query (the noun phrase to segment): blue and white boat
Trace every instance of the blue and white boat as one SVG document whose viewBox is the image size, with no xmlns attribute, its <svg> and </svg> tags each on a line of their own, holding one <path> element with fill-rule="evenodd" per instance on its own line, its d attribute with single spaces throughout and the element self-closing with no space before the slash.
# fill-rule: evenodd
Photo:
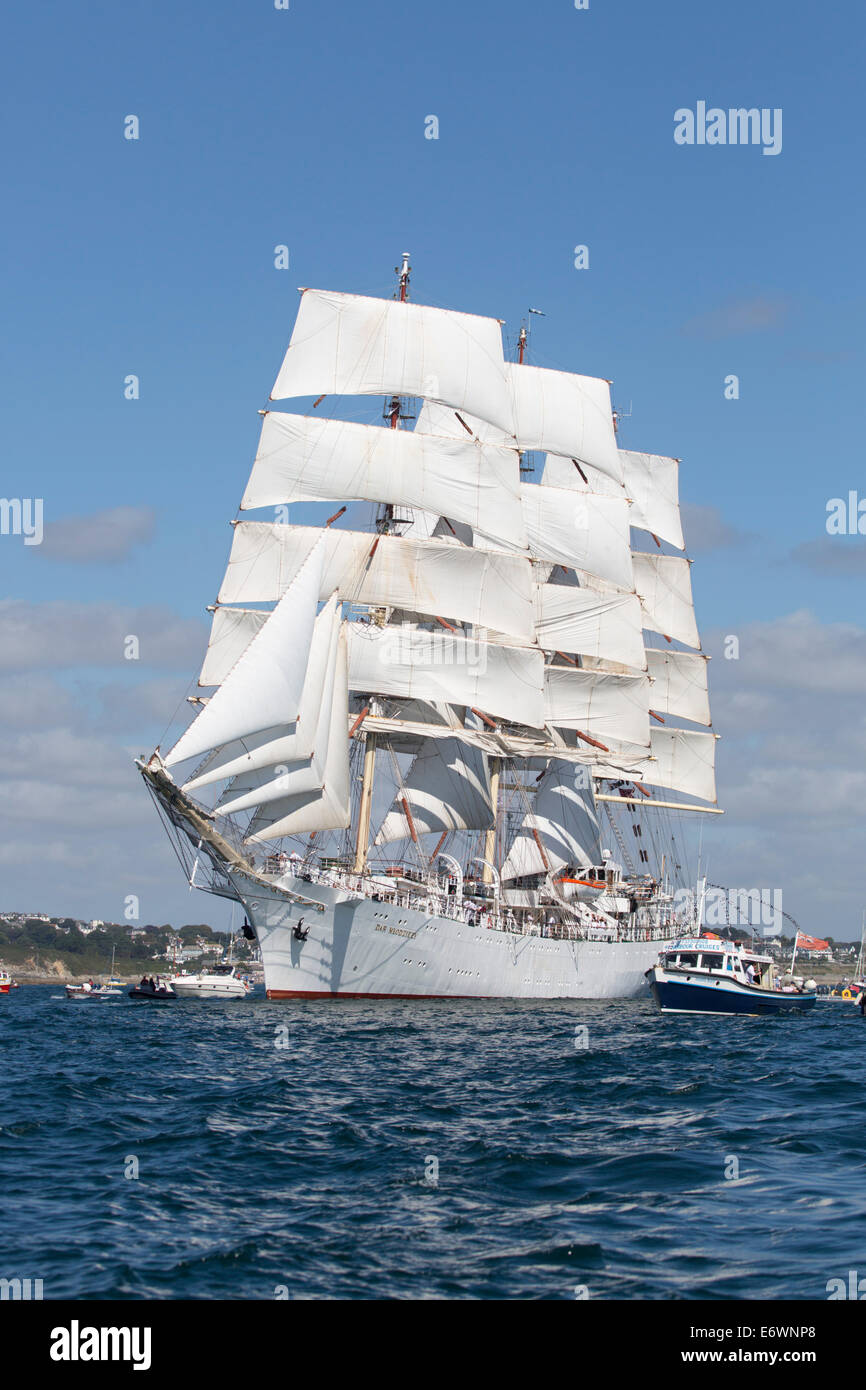
<svg viewBox="0 0 866 1390">
<path fill-rule="evenodd" d="M 785 976 L 778 980 L 772 957 L 748 949 L 742 944 L 710 937 L 686 937 L 667 945 L 661 953 L 657 964 L 645 973 L 653 996 L 662 1013 L 692 1013 L 760 1015 L 809 1011 L 816 1004 L 817 988 L 814 981 Z"/>
</svg>

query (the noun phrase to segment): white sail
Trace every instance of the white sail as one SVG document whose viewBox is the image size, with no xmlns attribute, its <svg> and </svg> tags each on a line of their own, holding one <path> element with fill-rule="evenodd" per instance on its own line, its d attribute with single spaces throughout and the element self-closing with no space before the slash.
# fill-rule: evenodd
<svg viewBox="0 0 866 1390">
<path fill-rule="evenodd" d="M 646 649 L 648 672 L 652 680 L 650 695 L 650 706 L 658 714 L 671 714 L 708 726 L 712 723 L 709 708 L 706 655 L 668 650 Z"/>
<path fill-rule="evenodd" d="M 509 362 L 506 366 L 510 382 L 514 415 L 514 431 L 518 447 L 523 450 L 542 450 L 576 459 L 593 467 L 618 482 L 622 482 L 623 472 L 616 443 L 610 399 L 610 388 L 607 380 Z"/>
<path fill-rule="evenodd" d="M 244 510 L 295 502 L 356 499 L 434 511 L 479 527 L 498 539 L 525 549 L 526 539 L 521 506 L 518 457 L 515 450 L 473 441 L 465 431 L 453 439 L 344 421 L 267 412 L 264 419 L 259 447 L 240 509 Z"/>
<path fill-rule="evenodd" d="M 318 719 L 325 697 L 326 683 L 331 679 L 337 659 L 337 645 L 341 620 L 337 599 L 335 594 L 315 620 L 297 720 L 226 744 L 214 751 L 192 779 L 183 784 L 186 791 L 265 767 L 310 757 L 314 750 Z M 218 610 L 215 621 L 220 611 L 244 614 L 247 619 L 248 645 L 258 629 L 258 624 L 250 620 L 269 616 L 256 610 Z M 214 666 L 211 674 L 220 678 L 216 685 L 229 674 Z M 243 629 L 238 627 L 233 635 L 240 645 Z"/>
<path fill-rule="evenodd" d="M 545 718 L 547 723 L 578 730 L 605 744 L 607 738 L 638 744 L 649 745 L 649 682 L 646 676 L 612 674 L 568 667 L 548 666 L 545 671 Z"/>
<path fill-rule="evenodd" d="M 676 790 L 708 802 L 715 803 L 716 793 L 714 769 L 716 734 L 670 728 L 654 727 L 651 732 L 651 750 L 652 758 L 643 774 L 643 781 L 649 784 Z"/>
<path fill-rule="evenodd" d="M 289 526 L 276 523 L 242 522 L 235 526 L 231 556 L 219 597 L 220 603 L 268 602 L 279 598 L 319 539 L 324 538 L 325 561 L 320 596 L 323 600 L 337 589 L 341 598 L 362 604 L 389 606 L 489 627 L 520 637 L 531 637 L 533 613 L 531 564 L 528 558 L 501 552 L 482 552 L 443 541 L 425 541 L 350 531 Z"/>
<path fill-rule="evenodd" d="M 630 502 L 630 525 L 647 531 L 682 550 L 684 546 L 678 499 L 678 460 L 666 456 L 619 450 L 623 474 L 623 487 L 611 481 L 594 469 L 584 469 L 583 479 L 571 458 L 548 453 L 540 484 L 584 492 L 591 491 L 613 496 L 626 496 Z"/>
<path fill-rule="evenodd" d="M 644 615 L 644 627 L 697 649 L 701 645 L 694 614 L 690 573 L 690 561 L 678 556 L 656 555 L 633 552 L 633 560 L 635 589 L 640 599 Z"/>
<path fill-rule="evenodd" d="M 610 750 L 610 758 L 593 766 L 593 775 L 598 778 L 627 778 L 669 791 L 680 792 L 704 801 L 715 803 L 716 793 L 714 773 L 716 734 L 677 728 L 652 726 L 649 751 L 634 744 L 624 744 Z"/>
<path fill-rule="evenodd" d="M 523 483 L 521 487 L 524 520 L 531 553 L 536 558 L 583 570 L 626 590 L 634 588 L 629 527 L 629 508 L 624 496 L 608 497 L 590 493 L 581 495 L 568 490 Z"/>
<path fill-rule="evenodd" d="M 470 439 L 474 437 L 484 443 L 516 447 L 516 440 L 511 432 L 462 411 L 458 413 L 451 407 L 441 405 L 428 399 L 423 401 L 414 425 L 414 433 L 435 435 L 458 439 Z"/>
<path fill-rule="evenodd" d="M 481 710 L 486 714 L 537 728 L 544 724 L 543 677 L 543 653 L 538 650 L 497 646 L 481 638 L 466 638 L 445 632 L 431 632 L 410 626 L 378 628 L 368 624 L 349 623 L 349 685 L 351 690 L 470 706 Z"/>
<path fill-rule="evenodd" d="M 168 767 L 229 742 L 297 719 L 323 572 L 324 547 L 320 544 L 312 546 L 276 607 L 219 688 L 164 759 Z"/>
<path fill-rule="evenodd" d="M 336 738 L 343 745 L 346 741 L 345 722 L 334 727 L 335 709 L 334 693 L 339 653 L 339 628 L 334 648 L 334 660 L 327 673 L 316 725 L 313 750 L 308 757 L 289 761 L 279 760 L 254 770 L 245 771 L 234 778 L 214 809 L 214 815 L 231 814 L 303 793 L 319 792 L 323 785 L 331 739 Z M 341 699 L 336 706 L 336 717 L 340 718 L 347 703 Z"/>
<path fill-rule="evenodd" d="M 538 787 L 533 810 L 526 815 L 519 827 L 500 871 L 503 881 L 534 874 L 557 871 L 567 864 L 589 866 L 601 863 L 601 852 L 598 817 L 586 768 L 571 763 L 552 758 Z"/>
<path fill-rule="evenodd" d="M 640 602 L 634 594 L 611 594 L 582 586 L 559 584 L 539 584 L 536 588 L 536 640 L 543 649 L 610 661 L 640 670 L 644 669 L 646 661 L 642 637 L 642 616 Z"/>
<path fill-rule="evenodd" d="M 631 501 L 631 525 L 651 533 L 683 551 L 684 545 L 679 505 L 679 463 L 676 459 L 653 454 L 621 450 L 620 455 L 623 465 L 625 489 Z"/>
<path fill-rule="evenodd" d="M 475 414 L 510 432 L 512 412 L 498 320 L 415 304 L 306 288 L 302 296 L 290 344 L 270 396 L 274 399 L 323 395 L 403 395 L 424 397 Z"/>
<path fill-rule="evenodd" d="M 199 687 L 209 687 L 221 685 L 257 633 L 261 630 L 270 615 L 270 610 L 235 608 L 220 605 L 214 612 L 207 650 L 198 681 Z"/>
<path fill-rule="evenodd" d="M 340 631 L 331 708 L 330 724 L 333 734 L 329 741 L 322 785 L 311 790 L 298 792 L 267 803 L 255 813 L 247 828 L 245 843 L 259 843 L 303 832 L 347 828 L 351 821 L 349 747 L 348 737 L 341 736 L 341 731 L 347 729 L 348 709 L 346 625 Z"/>
<path fill-rule="evenodd" d="M 494 823 L 490 781 L 486 758 L 482 752 L 454 738 L 426 742 L 415 758 L 399 790 L 393 807 L 387 814 L 375 839 L 375 844 L 380 845 L 410 837 L 413 827 L 417 835 L 458 830 L 491 828 Z M 408 803 L 412 819 L 411 828 L 403 803 L 404 798 Z"/>
<path fill-rule="evenodd" d="M 576 568 L 620 589 L 633 590 L 634 584 L 630 544 L 629 507 L 622 489 L 618 496 L 576 492 L 523 482 L 520 487 L 524 529 L 530 553 L 534 559 L 569 568 Z M 445 538 L 452 537 L 467 546 L 484 551 L 500 551 L 508 544 L 503 537 L 492 534 L 485 524 L 474 528 L 451 515 L 439 517 L 432 534 Z"/>
</svg>

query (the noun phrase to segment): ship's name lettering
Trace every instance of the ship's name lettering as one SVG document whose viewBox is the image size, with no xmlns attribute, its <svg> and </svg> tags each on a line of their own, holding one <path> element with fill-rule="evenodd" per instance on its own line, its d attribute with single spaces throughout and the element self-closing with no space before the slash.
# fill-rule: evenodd
<svg viewBox="0 0 866 1390">
<path fill-rule="evenodd" d="M 385 924 L 377 924 L 374 929 L 377 931 L 412 939 L 416 937 L 417 933 L 406 929 L 392 927 Z"/>
</svg>

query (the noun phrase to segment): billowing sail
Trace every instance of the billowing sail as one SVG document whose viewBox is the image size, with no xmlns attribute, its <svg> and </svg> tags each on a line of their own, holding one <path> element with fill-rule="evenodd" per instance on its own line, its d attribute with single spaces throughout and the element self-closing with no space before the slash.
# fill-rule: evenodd
<svg viewBox="0 0 866 1390">
<path fill-rule="evenodd" d="M 644 669 L 646 661 L 642 637 L 642 619 L 640 603 L 635 594 L 608 594 L 588 587 L 560 584 L 539 584 L 536 589 L 536 640 L 543 649 L 610 661 L 640 670 Z"/>
<path fill-rule="evenodd" d="M 708 802 L 716 803 L 715 777 L 714 773 L 716 734 L 667 727 L 660 728 L 654 727 L 651 732 L 651 759 L 643 773 L 643 782 L 679 791 Z"/>
<path fill-rule="evenodd" d="M 235 608 L 220 605 L 214 612 L 207 650 L 198 682 L 200 688 L 221 685 L 252 640 L 264 625 L 270 615 L 270 610 Z"/>
<path fill-rule="evenodd" d="M 552 758 L 539 784 L 533 809 L 526 814 L 514 838 L 500 872 L 503 881 L 534 874 L 557 871 L 567 864 L 587 866 L 600 864 L 601 860 L 598 819 L 587 770 L 576 764 Z"/>
<path fill-rule="evenodd" d="M 520 364 L 506 363 L 513 417 L 508 425 L 481 411 L 474 412 L 481 418 L 474 419 L 461 411 L 464 422 L 480 440 L 503 443 L 506 431 L 520 450 L 543 450 L 577 459 L 619 484 L 623 481 L 623 466 L 617 450 L 610 399 L 610 388 L 607 380 Z M 458 436 L 464 429 L 452 410 L 442 410 L 425 404 L 416 423 L 416 430 Z"/>
<path fill-rule="evenodd" d="M 633 559 L 635 589 L 641 601 L 645 627 L 693 648 L 701 647 L 694 614 L 690 573 L 690 561 L 679 556 L 657 555 L 634 552 Z"/>
<path fill-rule="evenodd" d="M 263 805 L 256 811 L 247 828 L 246 843 L 266 842 L 286 835 L 329 829 L 347 828 L 351 821 L 349 752 L 349 740 L 341 731 L 347 731 L 348 710 L 346 626 L 340 632 L 330 715 L 331 736 L 329 740 L 323 776 L 313 789 L 291 793 Z"/>
<path fill-rule="evenodd" d="M 611 674 L 568 667 L 550 666 L 545 669 L 545 714 L 547 723 L 578 730 L 602 742 L 607 738 L 638 744 L 649 745 L 649 682 L 646 676 Z"/>
<path fill-rule="evenodd" d="M 506 367 L 510 379 L 514 416 L 514 431 L 518 447 L 523 450 L 542 450 L 576 459 L 593 467 L 618 482 L 622 482 L 623 470 L 616 443 L 610 399 L 610 386 L 606 380 L 510 362 Z"/>
<path fill-rule="evenodd" d="M 334 692 L 339 654 L 339 638 L 335 645 L 335 660 L 327 674 L 316 726 L 313 750 L 309 757 L 286 762 L 282 760 L 238 775 L 226 790 L 214 810 L 215 815 L 231 814 L 303 793 L 318 792 L 322 789 L 331 739 L 335 738 L 344 744 L 348 735 L 344 722 L 334 727 L 333 720 L 340 717 L 347 704 L 342 697 L 335 705 Z"/>
<path fill-rule="evenodd" d="M 716 796 L 714 769 L 716 735 L 708 732 L 688 730 L 667 726 L 663 728 L 654 725 L 651 730 L 649 756 L 646 749 L 627 744 L 611 750 L 609 760 L 595 765 L 594 776 L 608 778 L 630 778 L 669 791 L 678 791 L 707 802 L 715 802 Z"/>
<path fill-rule="evenodd" d="M 492 828 L 494 821 L 489 774 L 485 754 L 458 739 L 446 738 L 425 743 L 415 758 L 398 792 L 394 806 L 387 814 L 375 839 L 377 845 L 409 837 L 414 829 L 416 835 L 457 830 Z M 404 797 L 409 806 L 411 826 L 403 803 Z"/>
<path fill-rule="evenodd" d="M 324 548 L 320 543 L 310 549 L 276 607 L 219 688 L 164 759 L 169 767 L 229 742 L 297 719 L 322 579 Z"/>
<path fill-rule="evenodd" d="M 341 598 L 361 604 L 384 605 L 492 628 L 531 639 L 533 612 L 532 575 L 530 559 L 502 552 L 482 552 L 442 541 L 427 541 L 350 531 L 289 526 L 276 523 L 242 522 L 236 526 L 228 568 L 218 600 L 222 603 L 268 602 L 278 599 L 292 580 L 317 541 L 323 538 L 325 561 L 319 597 L 324 599 L 337 589 Z"/>
<path fill-rule="evenodd" d="M 606 497 L 595 494 L 577 494 L 572 491 L 524 483 L 521 489 L 524 519 L 531 553 L 536 558 L 583 570 L 629 591 L 634 587 L 629 537 L 629 510 L 625 497 Z"/>
<path fill-rule="evenodd" d="M 671 714 L 705 725 L 711 725 L 707 678 L 707 659 L 705 655 L 668 650 L 647 649 L 648 672 L 652 680 L 650 695 L 651 709 L 660 714 Z"/>
<path fill-rule="evenodd" d="M 290 344 L 270 396 L 274 399 L 323 395 L 404 395 L 424 397 L 477 415 L 510 432 L 512 428 L 512 410 L 502 348 L 501 330 L 498 320 L 420 305 L 306 288 L 302 296 Z"/>
<path fill-rule="evenodd" d="M 521 506 L 518 457 L 515 450 L 474 441 L 461 429 L 461 437 L 447 438 L 350 422 L 269 412 L 265 415 L 258 452 L 241 505 L 243 510 L 294 502 L 356 499 L 428 510 L 466 522 L 500 540 L 525 549 L 526 537 Z"/>
<path fill-rule="evenodd" d="M 442 631 L 431 632 L 407 625 L 379 628 L 367 624 L 349 623 L 349 685 L 352 690 L 470 706 L 492 716 L 540 728 L 545 720 L 543 689 L 544 668 L 542 651 L 493 645 L 482 638 L 467 638 Z"/>
<path fill-rule="evenodd" d="M 458 439 L 475 437 L 483 443 L 516 446 L 516 441 L 512 433 L 462 411 L 458 413 L 453 408 L 441 405 L 428 399 L 423 401 L 415 422 L 414 434 L 430 434 Z"/>
<path fill-rule="evenodd" d="M 630 525 L 647 531 L 682 550 L 684 545 L 679 506 L 678 480 L 679 460 L 652 454 L 618 450 L 623 472 L 623 487 L 611 482 L 595 470 L 585 472 L 585 482 L 571 459 L 548 453 L 541 481 L 543 485 L 582 491 L 594 491 L 619 496 L 625 495 L 630 501 Z"/>
<path fill-rule="evenodd" d="M 226 744 L 215 750 L 193 778 L 184 783 L 186 791 L 280 763 L 287 763 L 312 756 L 316 743 L 316 730 L 328 683 L 332 680 L 337 658 L 337 646 L 341 620 L 337 599 L 334 595 L 315 621 L 297 720 L 289 724 L 283 724 Z M 214 617 L 214 627 L 221 611 L 243 615 L 247 622 L 245 647 L 258 631 L 258 619 L 268 617 L 257 610 L 218 610 Z M 228 676 L 228 669 L 222 671 L 214 664 L 211 674 L 216 685 Z M 243 629 L 239 626 L 234 629 L 233 638 L 240 644 L 243 640 Z M 217 648 L 222 654 L 226 650 L 220 640 Z"/>
</svg>

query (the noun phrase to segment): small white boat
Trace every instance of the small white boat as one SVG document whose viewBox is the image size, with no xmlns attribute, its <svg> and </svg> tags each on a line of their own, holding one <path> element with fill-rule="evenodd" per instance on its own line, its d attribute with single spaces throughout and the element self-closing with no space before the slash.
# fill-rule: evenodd
<svg viewBox="0 0 866 1390">
<path fill-rule="evenodd" d="M 645 974 L 655 1001 L 662 1013 L 696 1013 L 761 1015 L 809 1011 L 816 1004 L 816 984 L 810 980 L 802 982 L 790 975 L 777 979 L 772 957 L 745 948 L 742 944 L 711 937 L 684 938 L 665 947 L 656 965 Z"/>
<path fill-rule="evenodd" d="M 65 986 L 67 998 L 81 1002 L 116 999 L 122 997 L 122 989 L 111 985 L 96 985 L 91 980 L 81 985 L 69 985 Z"/>
<path fill-rule="evenodd" d="M 8 994 L 13 986 L 13 982 L 11 977 L 5 969 L 0 968 L 0 994 Z"/>
<path fill-rule="evenodd" d="M 238 975 L 235 966 L 227 962 L 223 962 L 214 966 L 210 971 L 202 971 L 196 974 L 173 976 L 170 983 L 178 997 L 188 998 L 238 999 L 247 997 L 252 987 Z"/>
</svg>

